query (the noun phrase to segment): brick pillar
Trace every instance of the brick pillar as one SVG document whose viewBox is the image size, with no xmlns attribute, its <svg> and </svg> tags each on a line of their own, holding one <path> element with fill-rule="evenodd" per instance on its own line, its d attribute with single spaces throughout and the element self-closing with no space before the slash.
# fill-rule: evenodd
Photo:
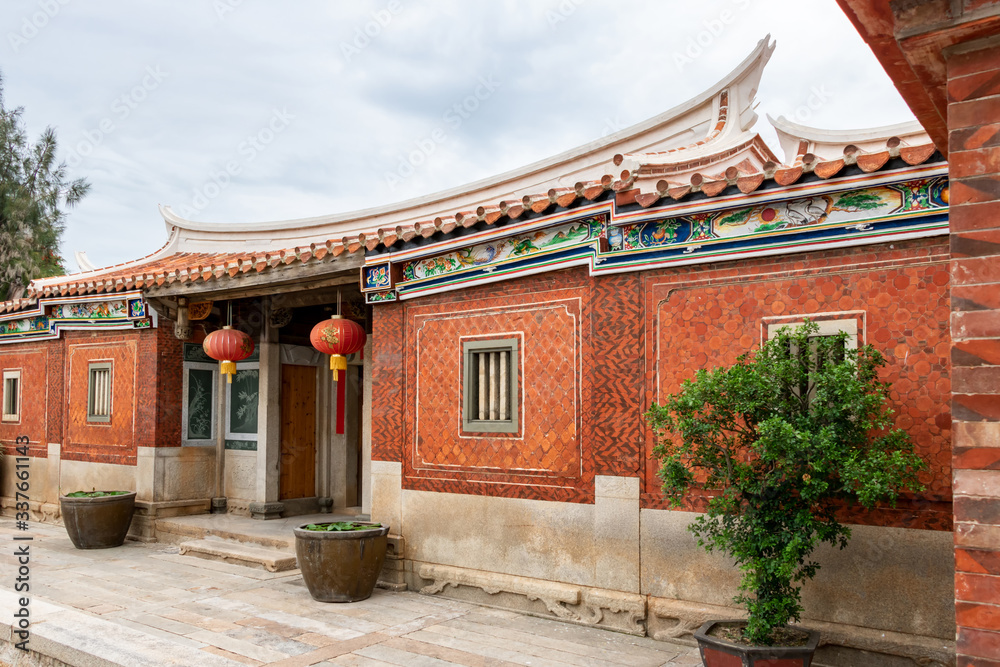
<svg viewBox="0 0 1000 667">
<path fill-rule="evenodd" d="M 956 576 L 955 574 L 958 667 L 980 667 L 1000 665 L 1000 41 L 995 38 L 961 45 L 947 55 L 950 188 L 951 267 L 952 403 Z"/>
</svg>

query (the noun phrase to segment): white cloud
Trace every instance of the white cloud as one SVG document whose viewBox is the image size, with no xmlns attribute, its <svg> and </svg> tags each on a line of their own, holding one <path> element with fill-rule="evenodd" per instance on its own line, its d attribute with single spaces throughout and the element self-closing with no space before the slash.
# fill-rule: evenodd
<svg viewBox="0 0 1000 667">
<path fill-rule="evenodd" d="M 377 205 L 446 188 L 526 164 L 597 138 L 611 125 L 628 125 L 646 119 L 701 92 L 736 66 L 767 32 L 779 43 L 758 92 L 763 112 L 791 115 L 818 86 L 833 93 L 807 123 L 832 129 L 895 123 L 912 117 L 873 56 L 834 2 L 795 2 L 791 0 L 719 0 L 695 4 L 646 0 L 506 0 L 496 3 L 401 1 L 385 22 L 390 0 L 353 3 L 301 0 L 295 3 L 224 0 L 233 10 L 221 12 L 211 3 L 50 0 L 63 8 L 15 52 L 6 39 L 0 46 L 7 105 L 22 106 L 32 134 L 53 124 L 66 154 L 110 117 L 116 125 L 71 172 L 93 182 L 92 193 L 69 217 L 62 255 L 83 249 L 99 266 L 124 261 L 157 249 L 166 238 L 156 204 L 187 205 L 197 189 L 237 154 L 242 141 L 266 124 L 274 108 L 287 109 L 296 119 L 198 213 L 205 221 L 260 221 L 318 215 Z M 447 136 L 406 180 L 391 190 L 384 175 L 437 127 L 445 127 Z M 493 76 L 502 85 L 454 128 L 442 121 L 448 110 L 474 92 L 480 78 Z M 150 66 L 170 73 L 121 119 L 114 102 L 142 84 Z M 0 7 L 0 25 L 16 27 L 39 10 L 39 0 L 9 0 Z M 691 38 L 707 30 L 713 33 L 698 57 L 678 70 L 675 56 Z M 367 30 L 368 42 L 348 59 L 342 47 Z M 778 148 L 763 119 L 757 127 Z"/>
</svg>

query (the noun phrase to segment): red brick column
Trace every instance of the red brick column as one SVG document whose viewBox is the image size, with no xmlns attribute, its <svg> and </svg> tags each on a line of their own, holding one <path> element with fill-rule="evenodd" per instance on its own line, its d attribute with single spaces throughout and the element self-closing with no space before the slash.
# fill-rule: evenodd
<svg viewBox="0 0 1000 667">
<path fill-rule="evenodd" d="M 400 302 L 386 305 L 376 305 L 373 309 L 372 362 L 372 460 L 397 462 L 402 461 L 404 386 L 405 341 L 404 332 L 404 306 Z"/>
<path fill-rule="evenodd" d="M 958 667 L 980 667 L 1000 665 L 1000 42 L 995 39 L 962 45 L 948 55 L 948 105 L 950 188 L 952 336 L 953 448 L 956 573 L 955 577 Z"/>
</svg>

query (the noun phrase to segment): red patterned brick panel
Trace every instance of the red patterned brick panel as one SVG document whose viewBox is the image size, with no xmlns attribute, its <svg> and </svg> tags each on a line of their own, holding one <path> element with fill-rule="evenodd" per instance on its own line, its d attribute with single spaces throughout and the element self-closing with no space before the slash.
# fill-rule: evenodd
<svg viewBox="0 0 1000 667">
<path fill-rule="evenodd" d="M 996 632 L 1000 630 L 1000 607 L 993 604 L 981 604 L 962 602 L 956 602 L 956 620 L 958 624 L 964 627 Z"/>
<path fill-rule="evenodd" d="M 967 421 L 1000 421 L 1000 393 L 974 395 L 964 394 L 954 394 L 953 399 L 952 409 L 956 419 Z"/>
<path fill-rule="evenodd" d="M 974 573 L 996 575 L 1000 575 L 1000 552 L 987 550 L 958 548 L 955 550 L 956 566 L 956 571 Z"/>
<path fill-rule="evenodd" d="M 166 328 L 153 331 L 148 330 L 140 333 L 136 340 L 137 345 L 135 366 L 132 371 L 134 375 L 136 391 L 135 400 L 135 421 L 140 427 L 136 429 L 135 436 L 136 446 L 147 447 L 155 446 L 159 427 L 157 416 L 159 381 L 157 345 L 157 333 L 166 332 Z M 163 321 L 162 324 L 172 329 L 170 321 Z M 183 399 L 181 392 L 177 391 L 174 396 Z M 181 401 L 174 397 L 173 401 L 179 405 Z"/>
<path fill-rule="evenodd" d="M 7 454 L 14 454 L 13 442 L 18 436 L 27 435 L 29 439 L 29 455 L 39 457 L 47 457 L 47 422 L 49 413 L 50 395 L 48 378 L 49 346 L 43 343 L 0 346 L 0 371 L 20 371 L 20 419 L 16 422 L 0 422 L 0 440 Z"/>
<path fill-rule="evenodd" d="M 584 328 L 590 329 L 591 284 L 584 270 L 569 270 L 427 298 L 406 304 L 406 390 L 404 488 L 434 491 L 577 502 L 593 502 L 594 455 L 581 430 L 582 415 L 593 403 L 594 382 L 589 370 L 593 356 Z M 522 358 L 520 390 L 523 432 L 485 436 L 461 432 L 462 339 L 518 336 Z"/>
<path fill-rule="evenodd" d="M 972 522 L 982 525 L 1000 526 L 1000 499 L 992 498 L 957 496 L 954 501 L 954 514 L 956 522 Z"/>
<path fill-rule="evenodd" d="M 956 667 L 997 667 L 997 662 L 993 661 L 990 659 L 983 659 L 966 656 L 957 656 L 957 661 L 955 664 Z"/>
<path fill-rule="evenodd" d="M 141 332 L 125 334 L 86 334 L 75 336 L 67 335 L 66 357 L 67 413 L 66 439 L 61 450 L 63 459 L 130 465 L 135 465 L 137 440 L 136 435 L 136 421 L 139 377 L 136 371 Z M 110 423 L 96 423 L 87 421 L 88 401 L 89 363 L 109 361 L 113 364 L 112 412 Z M 155 385 L 155 366 L 149 381 Z M 149 428 L 148 421 L 140 427 Z"/>
<path fill-rule="evenodd" d="M 402 461 L 404 378 L 403 372 L 405 344 L 403 326 L 404 304 L 387 304 L 373 308 L 372 369 L 373 384 L 372 391 L 372 459 L 380 461 Z"/>
<path fill-rule="evenodd" d="M 949 209 L 949 224 L 952 232 L 960 232 L 996 229 L 1000 224 L 1000 202 L 996 201 L 962 206 Z"/>
<path fill-rule="evenodd" d="M 957 572 L 955 577 L 956 583 L 956 601 L 994 603 L 1000 599 L 1000 577 L 985 575 Z"/>
<path fill-rule="evenodd" d="M 154 400 L 156 407 L 152 423 L 155 427 L 155 438 L 151 444 L 160 447 L 181 446 L 182 401 L 176 397 L 182 397 L 183 369 L 183 343 L 173 335 L 174 326 L 172 322 L 161 319 L 159 327 L 155 332 L 155 366 L 156 370 L 155 395 L 144 394 L 139 400 Z M 149 344 L 153 339 L 153 331 L 142 332 L 143 341 Z"/>
<path fill-rule="evenodd" d="M 642 468 L 641 458 L 643 453 L 641 421 L 643 390 L 642 379 L 644 360 L 642 329 L 643 321 L 640 277 L 636 272 L 593 280 L 593 313 L 590 329 L 593 351 L 593 361 L 585 371 L 592 378 L 594 385 L 593 397 L 584 413 L 583 429 L 584 437 L 592 447 L 596 474 L 636 476 Z"/>
<path fill-rule="evenodd" d="M 51 340 L 44 343 L 48 353 L 48 362 L 47 367 L 48 379 L 47 434 L 47 443 L 62 443 L 64 430 L 65 416 L 65 385 L 61 380 L 64 374 L 65 340 Z"/>
<path fill-rule="evenodd" d="M 922 496 L 904 498 L 895 510 L 886 509 L 871 513 L 845 506 L 840 515 L 851 522 L 951 530 L 951 482 L 949 341 L 949 277 L 946 245 L 940 240 L 918 240 L 888 245 L 676 269 L 644 275 L 646 310 L 646 344 L 650 361 L 646 367 L 647 402 L 678 390 L 682 381 L 699 368 L 733 363 L 737 356 L 760 346 L 764 323 L 801 320 L 803 316 L 856 319 L 862 341 L 874 344 L 888 359 L 882 377 L 893 384 L 889 405 L 896 413 L 896 425 L 906 430 L 931 469 L 921 479 L 928 489 Z M 644 507 L 667 507 L 660 494 L 655 461 L 647 459 L 644 475 Z"/>
</svg>

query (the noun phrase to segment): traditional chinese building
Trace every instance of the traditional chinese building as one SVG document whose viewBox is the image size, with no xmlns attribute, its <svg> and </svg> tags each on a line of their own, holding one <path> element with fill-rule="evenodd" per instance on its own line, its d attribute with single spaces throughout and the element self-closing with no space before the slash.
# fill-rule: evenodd
<svg viewBox="0 0 1000 667">
<path fill-rule="evenodd" d="M 925 492 L 873 513 L 842 508 L 855 536 L 846 552 L 821 551 L 823 570 L 804 592 L 807 623 L 824 631 L 828 664 L 949 664 L 954 651 L 950 333 L 949 165 L 918 123 L 854 132 L 823 131 L 775 119 L 783 158 L 755 132 L 754 94 L 773 47 L 766 39 L 735 70 L 697 98 L 633 127 L 536 164 L 425 198 L 343 215 L 273 223 L 205 224 L 185 220 L 164 208 L 169 241 L 155 254 L 126 264 L 31 283 L 26 298 L 3 305 L 4 418 L 0 438 L 29 434 L 38 478 L 50 481 L 34 506 L 55 519 L 57 490 L 112 486 L 138 489 L 141 513 L 132 533 L 155 540 L 157 518 L 214 510 L 266 518 L 355 505 L 393 527 L 393 552 L 382 583 L 658 638 L 687 638 L 705 618 L 727 616 L 738 575 L 723 559 L 702 553 L 685 528 L 701 504 L 693 497 L 682 512 L 665 508 L 642 414 L 699 368 L 729 363 L 758 346 L 777 327 L 813 318 L 826 334 L 842 331 L 885 352 L 894 411 L 929 466 Z M 337 303 L 370 331 L 369 343 L 336 384 L 307 337 L 312 326 L 334 312 Z M 256 340 L 256 355 L 239 363 L 232 385 L 225 383 L 198 343 L 230 320 Z"/>
</svg>

